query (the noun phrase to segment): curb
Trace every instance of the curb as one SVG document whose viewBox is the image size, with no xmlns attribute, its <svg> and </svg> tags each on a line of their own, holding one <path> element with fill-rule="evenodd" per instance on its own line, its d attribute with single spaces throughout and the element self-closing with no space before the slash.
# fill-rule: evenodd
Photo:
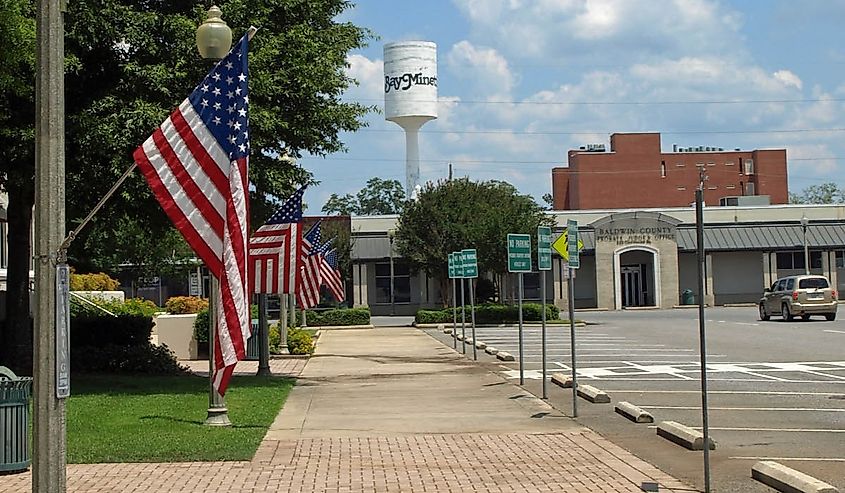
<svg viewBox="0 0 845 493">
<path fill-rule="evenodd" d="M 514 357 L 509 353 L 504 351 L 500 351 L 496 353 L 497 360 L 498 359 L 502 361 L 514 361 Z"/>
<path fill-rule="evenodd" d="M 556 373 L 551 375 L 551 382 L 556 385 L 562 388 L 567 389 L 572 388 L 572 380 L 571 376 L 568 376 L 561 373 Z"/>
<path fill-rule="evenodd" d="M 333 330 L 346 330 L 369 329 L 375 329 L 374 325 L 370 324 L 365 325 L 358 325 L 336 326 L 311 326 L 303 327 L 303 329 Z"/>
<path fill-rule="evenodd" d="M 475 328 L 492 328 L 515 327 L 519 326 L 517 321 L 513 323 L 501 324 L 476 324 Z M 418 324 L 413 322 L 411 326 L 421 329 L 440 329 L 443 324 L 425 323 Z M 533 322 L 523 323 L 523 327 L 539 328 L 542 327 L 541 322 Z M 552 327 L 567 327 L 571 324 L 567 323 L 547 323 L 547 328 Z M 575 327 L 584 327 L 590 324 L 584 321 L 579 321 L 575 323 Z M 467 323 L 467 328 L 471 328 L 471 325 Z"/>
<path fill-rule="evenodd" d="M 690 450 L 703 450 L 704 446 L 704 439 L 702 433 L 689 427 L 673 421 L 663 421 L 657 427 L 657 435 L 662 437 L 686 448 Z M 711 437 L 709 441 L 710 450 L 716 450 L 716 443 Z"/>
<path fill-rule="evenodd" d="M 624 401 L 619 401 L 614 407 L 615 412 L 623 416 L 636 423 L 653 423 L 654 419 L 651 414 L 628 402 Z"/>
<path fill-rule="evenodd" d="M 752 468 L 752 478 L 777 490 L 783 492 L 814 493 L 839 493 L 838 489 L 822 481 L 773 461 L 759 461 Z"/>
<path fill-rule="evenodd" d="M 589 385 L 578 385 L 576 391 L 577 395 L 592 403 L 602 404 L 605 403 L 610 403 L 610 397 L 603 391 Z"/>
</svg>

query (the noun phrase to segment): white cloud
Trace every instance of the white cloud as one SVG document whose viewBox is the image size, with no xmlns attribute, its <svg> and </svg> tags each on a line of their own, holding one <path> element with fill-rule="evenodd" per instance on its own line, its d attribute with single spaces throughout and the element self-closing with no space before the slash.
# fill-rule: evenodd
<svg viewBox="0 0 845 493">
<path fill-rule="evenodd" d="M 465 40 L 457 43 L 452 47 L 447 57 L 447 62 L 452 76 L 469 80 L 470 84 L 481 98 L 509 97 L 515 83 L 515 79 L 508 65 L 508 61 L 494 49 L 476 46 Z"/>
<path fill-rule="evenodd" d="M 801 80 L 797 75 L 792 72 L 788 70 L 778 70 L 773 74 L 774 78 L 780 81 L 787 86 L 792 86 L 800 90 L 802 89 L 803 84 Z"/>
</svg>

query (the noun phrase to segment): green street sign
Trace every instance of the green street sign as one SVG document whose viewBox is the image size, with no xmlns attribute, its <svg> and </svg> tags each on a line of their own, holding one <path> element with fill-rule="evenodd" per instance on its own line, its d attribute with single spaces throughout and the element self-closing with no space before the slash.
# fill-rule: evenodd
<svg viewBox="0 0 845 493">
<path fill-rule="evenodd" d="M 454 255 L 450 252 L 447 257 L 448 263 L 448 278 L 451 279 L 455 278 L 455 274 Z"/>
<path fill-rule="evenodd" d="M 551 230 L 551 228 L 542 226 L 537 228 L 538 246 L 538 270 L 552 270 Z"/>
<path fill-rule="evenodd" d="M 573 220 L 567 220 L 567 227 L 568 238 L 567 242 L 568 262 L 570 268 L 576 269 L 580 268 L 579 242 L 578 227 L 577 221 Z"/>
<path fill-rule="evenodd" d="M 463 278 L 463 269 L 462 256 L 460 251 L 456 252 L 453 252 L 451 255 L 453 259 L 454 271 L 455 271 L 454 276 L 456 278 Z"/>
<path fill-rule="evenodd" d="M 463 278 L 478 278 L 477 254 L 476 249 L 465 249 L 460 252 L 462 261 L 463 271 Z"/>
<path fill-rule="evenodd" d="M 531 272 L 531 239 L 529 234 L 507 234 L 508 272 Z"/>
</svg>

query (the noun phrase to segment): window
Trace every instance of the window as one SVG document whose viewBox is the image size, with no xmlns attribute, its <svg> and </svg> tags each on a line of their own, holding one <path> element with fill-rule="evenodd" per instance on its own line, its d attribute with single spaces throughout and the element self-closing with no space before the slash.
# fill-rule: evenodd
<svg viewBox="0 0 845 493">
<path fill-rule="evenodd" d="M 666 166 L 665 161 L 662 161 L 660 167 L 661 177 L 664 178 L 666 177 Z"/>
<path fill-rule="evenodd" d="M 782 279 L 778 281 L 775 291 L 783 291 L 785 288 L 786 280 L 784 279 Z"/>
<path fill-rule="evenodd" d="M 685 167 L 685 164 L 683 163 L 678 163 L 677 162 L 676 167 Z"/>
<path fill-rule="evenodd" d="M 714 162 L 709 162 L 708 161 L 707 166 L 711 166 L 711 167 L 716 165 L 716 163 Z"/>
<path fill-rule="evenodd" d="M 835 264 L 837 268 L 845 268 L 845 251 L 835 251 Z"/>
<path fill-rule="evenodd" d="M 805 259 L 803 250 L 791 252 L 777 252 L 777 268 L 785 270 L 803 270 L 805 267 Z M 822 269 L 822 251 L 809 251 L 810 267 L 814 269 Z M 839 254 L 843 252 L 837 252 L 837 267 L 843 260 Z"/>
<path fill-rule="evenodd" d="M 750 182 L 746 184 L 746 191 L 745 195 L 751 196 L 756 195 L 756 188 L 754 183 Z"/>
<path fill-rule="evenodd" d="M 814 288 L 819 289 L 819 288 L 824 289 L 829 287 L 827 279 L 819 277 L 820 278 L 807 278 L 799 280 L 799 289 L 810 289 Z"/>
<path fill-rule="evenodd" d="M 410 275 L 409 266 L 406 262 L 394 261 L 394 268 L 393 282 L 394 286 L 394 303 L 410 303 Z M 390 291 L 390 263 L 378 263 L 375 265 L 376 301 L 377 304 L 391 304 Z"/>
<path fill-rule="evenodd" d="M 736 189 L 736 185 L 732 185 L 733 184 L 729 185 L 726 185 L 726 189 L 728 189 L 732 190 Z"/>
<path fill-rule="evenodd" d="M 684 186 L 678 186 L 675 188 L 679 191 L 685 191 L 686 189 L 686 187 Z"/>
<path fill-rule="evenodd" d="M 748 175 L 752 175 L 755 173 L 754 168 L 754 163 L 753 159 L 746 159 L 744 162 L 744 174 Z"/>
<path fill-rule="evenodd" d="M 734 166 L 735 164 L 734 162 L 730 161 L 731 162 L 727 162 L 726 161 L 725 166 Z"/>
<path fill-rule="evenodd" d="M 716 190 L 719 188 L 716 186 L 707 186 L 708 190 Z"/>
<path fill-rule="evenodd" d="M 786 290 L 788 290 L 790 291 L 794 289 L 795 285 L 795 278 L 789 278 L 787 281 L 786 286 Z"/>
</svg>

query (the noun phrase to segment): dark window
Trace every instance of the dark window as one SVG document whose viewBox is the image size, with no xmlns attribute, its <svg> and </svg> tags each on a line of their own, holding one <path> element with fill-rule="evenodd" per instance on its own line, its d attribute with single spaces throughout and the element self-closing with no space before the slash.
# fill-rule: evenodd
<svg viewBox="0 0 845 493">
<path fill-rule="evenodd" d="M 785 290 L 786 279 L 780 279 L 782 280 L 778 281 L 775 291 L 781 291 Z"/>
<path fill-rule="evenodd" d="M 827 279 L 823 278 L 806 278 L 799 281 L 799 289 L 824 288 L 828 288 L 829 286 Z"/>
<path fill-rule="evenodd" d="M 795 285 L 795 279 L 793 278 L 789 278 L 787 281 L 786 286 L 786 290 L 789 291 L 793 290 Z"/>
<path fill-rule="evenodd" d="M 393 285 L 394 289 L 394 303 L 410 303 L 410 277 L 409 266 L 407 263 L 396 261 L 394 265 Z M 375 270 L 376 277 L 375 281 L 376 293 L 376 298 L 375 302 L 378 304 L 391 304 L 390 291 L 390 263 L 376 263 Z"/>
<path fill-rule="evenodd" d="M 810 267 L 816 269 L 822 269 L 822 252 L 818 251 L 810 251 L 809 253 L 810 263 Z"/>
<path fill-rule="evenodd" d="M 845 268 L 845 251 L 836 251 L 835 254 L 835 263 L 837 268 Z"/>
<path fill-rule="evenodd" d="M 777 269 L 793 269 L 793 256 L 792 252 L 777 252 Z"/>
</svg>

